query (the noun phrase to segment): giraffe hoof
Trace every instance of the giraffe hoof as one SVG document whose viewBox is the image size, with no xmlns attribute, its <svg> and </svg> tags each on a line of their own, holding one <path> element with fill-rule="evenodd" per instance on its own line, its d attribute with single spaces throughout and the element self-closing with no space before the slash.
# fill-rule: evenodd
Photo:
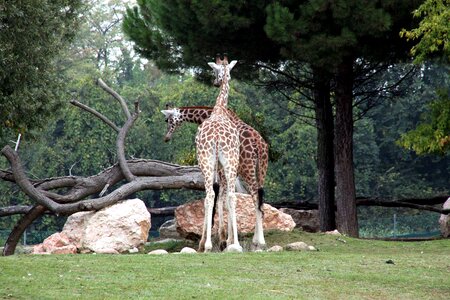
<svg viewBox="0 0 450 300">
<path fill-rule="evenodd" d="M 256 252 L 257 251 L 263 251 L 267 250 L 267 246 L 266 244 L 252 243 L 251 250 Z"/>
<path fill-rule="evenodd" d="M 232 244 L 228 246 L 225 250 L 225 252 L 234 252 L 241 253 L 243 252 L 243 248 L 238 244 Z"/>
</svg>

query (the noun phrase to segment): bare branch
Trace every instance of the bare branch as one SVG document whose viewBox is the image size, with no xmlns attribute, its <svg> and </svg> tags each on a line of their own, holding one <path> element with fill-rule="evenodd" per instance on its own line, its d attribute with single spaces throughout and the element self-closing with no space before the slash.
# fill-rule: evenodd
<svg viewBox="0 0 450 300">
<path fill-rule="evenodd" d="M 46 209 L 43 205 L 36 205 L 25 214 L 19 221 L 13 229 L 8 238 L 5 244 L 3 251 L 3 256 L 13 255 L 16 247 L 19 241 L 27 227 L 37 218 L 45 213 Z"/>
<path fill-rule="evenodd" d="M 100 78 L 97 81 L 97 85 L 98 85 L 104 90 L 107 92 L 117 100 L 118 100 L 127 119 L 129 119 L 131 116 L 125 101 L 118 93 L 111 88 Z"/>
<path fill-rule="evenodd" d="M 135 112 L 127 121 L 124 125 L 119 132 L 117 139 L 116 145 L 117 147 L 117 153 L 120 167 L 125 177 L 129 182 L 134 181 L 135 177 L 131 172 L 127 164 L 127 162 L 125 156 L 124 144 L 125 142 L 126 136 L 129 130 L 132 126 L 138 117 L 139 115 L 139 108 L 138 104 L 135 104 Z"/>
<path fill-rule="evenodd" d="M 120 130 L 116 125 L 105 116 L 102 114 L 91 108 L 90 107 L 75 100 L 70 100 L 70 102 L 71 104 L 80 108 L 92 114 L 101 120 L 112 128 L 117 132 L 121 131 Z"/>
<path fill-rule="evenodd" d="M 100 198 L 85 200 L 74 203 L 60 204 L 48 197 L 40 190 L 33 185 L 26 176 L 22 168 L 20 160 L 16 152 L 13 151 L 10 146 L 6 146 L 0 151 L 10 162 L 14 176 L 16 182 L 27 195 L 38 203 L 44 206 L 53 212 L 59 214 L 69 214 L 80 211 L 97 210 L 115 203 L 136 192 L 147 189 L 159 190 L 164 189 L 177 189 L 181 188 L 196 189 L 200 190 L 204 188 L 204 179 L 200 172 L 195 172 L 177 176 L 155 177 L 144 177 L 138 178 L 127 184 L 123 185 L 108 195 Z M 95 188 L 101 190 L 102 186 Z"/>
<path fill-rule="evenodd" d="M 18 214 L 24 214 L 28 212 L 32 207 L 31 206 L 21 205 L 18 205 L 14 206 L 0 207 L 0 217 L 8 216 Z"/>
</svg>

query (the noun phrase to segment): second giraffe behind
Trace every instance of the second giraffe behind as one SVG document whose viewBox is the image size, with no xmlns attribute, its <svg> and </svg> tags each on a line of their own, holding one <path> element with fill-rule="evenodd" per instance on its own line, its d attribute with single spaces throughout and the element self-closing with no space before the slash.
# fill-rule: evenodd
<svg viewBox="0 0 450 300">
<path fill-rule="evenodd" d="M 255 230 L 252 242 L 254 250 L 263 249 L 266 247 L 263 231 L 263 212 L 262 208 L 263 202 L 263 188 L 268 166 L 268 145 L 259 133 L 259 132 L 244 122 L 232 111 L 228 109 L 228 113 L 231 120 L 236 126 L 239 132 L 240 146 L 240 154 L 238 172 L 238 176 L 244 181 L 247 192 L 252 196 L 256 211 L 256 219 Z M 188 122 L 197 124 L 201 124 L 213 113 L 213 107 L 194 106 L 192 107 L 177 107 L 179 108 L 165 107 L 168 109 L 161 111 L 165 114 L 167 123 L 167 132 L 164 139 L 166 141 L 170 140 L 175 130 L 181 126 L 183 122 Z M 225 234 L 221 222 L 221 213 L 222 205 L 219 201 L 219 238 L 221 242 L 221 248 L 223 248 L 222 244 Z M 220 180 L 221 193 L 225 188 Z M 222 196 L 218 198 L 222 201 Z M 219 178 L 223 177 L 220 173 Z"/>
</svg>

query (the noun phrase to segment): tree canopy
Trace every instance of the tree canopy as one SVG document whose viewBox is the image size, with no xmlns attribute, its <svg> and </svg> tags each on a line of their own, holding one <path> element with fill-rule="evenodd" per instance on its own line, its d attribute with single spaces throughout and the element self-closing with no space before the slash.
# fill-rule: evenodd
<svg viewBox="0 0 450 300">
<path fill-rule="evenodd" d="M 57 74 L 58 67 L 57 56 L 61 51 L 72 39 L 77 29 L 78 16 L 82 10 L 82 0 L 59 0 L 42 2 L 33 0 L 23 1 L 3 1 L 0 7 L 0 135 L 4 135 L 6 128 L 22 133 L 40 124 L 41 120 L 50 114 L 60 102 L 60 94 L 63 81 Z"/>
<path fill-rule="evenodd" d="M 399 35 L 409 40 L 418 40 L 417 44 L 412 47 L 411 51 L 411 55 L 415 57 L 415 62 L 418 63 L 424 62 L 427 58 L 440 57 L 448 62 L 450 59 L 450 27 L 449 23 L 450 17 L 450 1 L 446 0 L 426 0 L 415 10 L 413 12 L 414 17 L 421 18 L 419 26 L 410 30 L 403 28 Z"/>
</svg>

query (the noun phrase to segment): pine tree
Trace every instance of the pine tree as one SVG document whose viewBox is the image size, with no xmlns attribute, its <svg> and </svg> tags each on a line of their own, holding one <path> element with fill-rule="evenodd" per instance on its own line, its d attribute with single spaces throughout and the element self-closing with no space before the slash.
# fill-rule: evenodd
<svg viewBox="0 0 450 300">
<path fill-rule="evenodd" d="M 195 67 L 201 77 L 207 71 L 205 61 L 210 60 L 218 52 L 227 52 L 230 56 L 242 60 L 242 67 L 236 74 L 242 77 L 258 76 L 261 65 L 280 74 L 291 64 L 307 66 L 312 76 L 290 77 L 289 85 L 302 89 L 309 88 L 313 95 L 319 133 L 318 164 L 320 172 L 319 198 L 322 231 L 334 226 L 330 220 L 333 216 L 333 174 L 336 174 L 336 187 L 339 228 L 346 234 L 358 236 L 353 168 L 352 140 L 353 130 L 353 94 L 356 64 L 361 60 L 386 63 L 395 61 L 406 53 L 406 47 L 397 32 L 412 20 L 410 13 L 421 1 L 398 0 L 394 1 L 322 0 L 300 1 L 208 1 L 204 0 L 176 1 L 138 0 L 138 6 L 128 10 L 124 22 L 124 31 L 135 43 L 135 49 L 144 56 L 155 61 L 160 68 L 172 72 L 188 67 Z M 335 128 L 332 121 L 330 92 L 334 92 L 336 111 Z M 332 151 L 333 143 L 328 142 L 334 136 L 336 151 Z M 335 152 L 335 172 L 333 166 L 333 152 Z M 284 73 L 288 79 L 291 73 Z"/>
</svg>

